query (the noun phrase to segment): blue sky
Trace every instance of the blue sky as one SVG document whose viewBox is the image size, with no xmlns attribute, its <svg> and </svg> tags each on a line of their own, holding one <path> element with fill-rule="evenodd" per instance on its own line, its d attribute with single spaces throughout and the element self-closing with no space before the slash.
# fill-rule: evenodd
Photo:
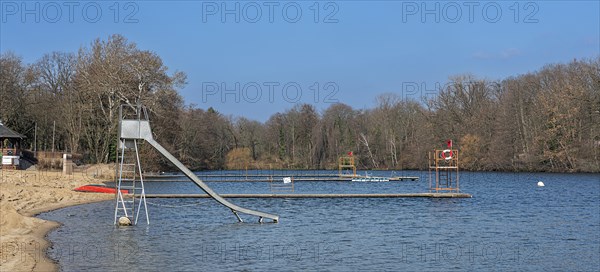
<svg viewBox="0 0 600 272">
<path fill-rule="evenodd" d="M 30 64 L 51 51 L 75 52 L 99 37 L 104 39 L 111 34 L 122 34 L 141 48 L 159 53 L 171 73 L 178 70 L 188 73 L 188 85 L 180 91 L 187 103 L 203 108 L 213 107 L 224 114 L 264 121 L 273 114 L 293 107 L 295 103 L 310 103 L 322 111 L 335 102 L 342 102 L 359 109 L 375 107 L 378 94 L 389 93 L 417 97 L 414 91 L 431 93 L 437 84 L 444 84 L 450 76 L 468 73 L 490 80 L 496 80 L 537 70 L 549 63 L 564 63 L 576 59 L 598 57 L 600 53 L 600 6 L 598 1 L 471 1 L 467 2 L 427 1 L 127 1 L 2 1 L 0 5 L 0 52 L 13 51 Z"/>
</svg>

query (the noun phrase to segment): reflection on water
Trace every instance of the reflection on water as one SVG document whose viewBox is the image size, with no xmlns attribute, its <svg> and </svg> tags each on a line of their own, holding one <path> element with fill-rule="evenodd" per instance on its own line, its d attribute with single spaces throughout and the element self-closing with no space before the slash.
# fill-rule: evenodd
<svg viewBox="0 0 600 272">
<path fill-rule="evenodd" d="M 54 243 L 48 254 L 57 260 L 64 271 L 175 270 L 179 271 L 270 270 L 283 271 L 431 270 L 499 270 L 598 271 L 600 264 L 600 174 L 474 173 L 461 173 L 461 190 L 474 196 L 470 199 L 424 199 L 420 198 L 374 199 L 231 199 L 238 205 L 280 215 L 281 222 L 276 224 L 238 223 L 229 210 L 209 199 L 149 199 L 151 225 L 117 228 L 112 225 L 114 208 L 112 201 L 67 208 L 43 214 L 42 218 L 64 222 L 63 226 L 50 234 L 49 239 Z M 424 174 L 414 172 L 409 174 L 422 176 L 420 182 L 357 183 L 331 182 L 296 182 L 296 193 L 397 193 L 426 191 L 428 184 Z M 215 190 L 221 193 L 264 193 L 269 191 L 267 183 L 250 182 L 246 183 L 211 183 Z M 148 193 L 199 193 L 191 183 L 148 183 Z M 547 187 L 540 188 L 535 184 L 542 179 Z"/>
</svg>

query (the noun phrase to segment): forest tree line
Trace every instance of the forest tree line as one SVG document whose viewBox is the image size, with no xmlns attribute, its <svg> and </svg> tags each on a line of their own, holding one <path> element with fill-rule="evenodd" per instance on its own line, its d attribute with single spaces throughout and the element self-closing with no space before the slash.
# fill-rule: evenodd
<svg viewBox="0 0 600 272">
<path fill-rule="evenodd" d="M 115 160 L 117 127 L 119 106 L 134 107 L 138 101 L 147 107 L 156 139 L 191 169 L 261 168 L 336 169 L 339 156 L 353 152 L 358 167 L 365 169 L 423 169 L 427 167 L 427 152 L 444 147 L 447 139 L 453 139 L 455 148 L 459 149 L 462 169 L 473 170 L 532 171 L 575 171 L 600 172 L 600 58 L 573 61 L 566 64 L 550 64 L 536 71 L 491 82 L 469 74 L 451 77 L 435 96 L 406 98 L 393 93 L 379 95 L 375 108 L 358 110 L 342 103 L 332 104 L 321 113 L 311 104 L 299 104 L 281 113 L 275 113 L 264 123 L 241 117 L 224 116 L 208 104 L 206 110 L 193 105 L 186 105 L 177 90 L 185 86 L 186 76 L 182 71 L 169 74 L 159 55 L 139 48 L 121 35 L 113 35 L 104 40 L 98 39 L 75 53 L 55 52 L 47 53 L 34 63 L 26 64 L 15 53 L 3 53 L 0 57 L 0 120 L 9 127 L 27 136 L 26 146 L 31 149 L 36 132 L 38 150 L 51 150 L 54 136 L 54 150 L 83 154 L 86 163 L 109 163 Z M 171 166 L 148 146 L 142 146 L 145 165 L 148 170 L 169 170 Z"/>
</svg>

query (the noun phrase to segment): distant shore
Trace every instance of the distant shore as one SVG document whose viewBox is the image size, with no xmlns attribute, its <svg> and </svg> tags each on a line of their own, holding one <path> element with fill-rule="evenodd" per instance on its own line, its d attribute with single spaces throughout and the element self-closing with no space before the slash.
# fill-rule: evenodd
<svg viewBox="0 0 600 272">
<path fill-rule="evenodd" d="M 1 170 L 0 175 L 0 265 L 2 271 L 58 271 L 58 264 L 46 257 L 46 250 L 51 243 L 45 239 L 48 232 L 60 226 L 60 223 L 33 217 L 40 213 L 70 206 L 114 199 L 114 194 L 99 194 L 75 192 L 71 189 L 90 183 L 102 183 L 101 179 L 78 173 L 71 175 L 63 175 L 59 172 L 29 171 Z"/>
</svg>

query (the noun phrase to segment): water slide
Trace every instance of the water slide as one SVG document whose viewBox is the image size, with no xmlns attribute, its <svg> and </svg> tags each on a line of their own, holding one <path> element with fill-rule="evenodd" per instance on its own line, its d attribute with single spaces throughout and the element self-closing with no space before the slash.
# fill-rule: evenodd
<svg viewBox="0 0 600 272">
<path fill-rule="evenodd" d="M 142 139 L 152 146 L 172 163 L 208 195 L 221 204 L 229 208 L 234 214 L 240 222 L 243 222 L 238 212 L 260 217 L 258 222 L 262 222 L 264 218 L 270 219 L 275 223 L 279 221 L 279 216 L 267 213 L 252 210 L 240 207 L 224 199 L 209 187 L 190 170 L 157 142 L 153 139 L 150 125 L 148 120 L 127 120 L 121 119 L 120 124 L 120 138 L 124 140 L 127 139 Z"/>
</svg>

